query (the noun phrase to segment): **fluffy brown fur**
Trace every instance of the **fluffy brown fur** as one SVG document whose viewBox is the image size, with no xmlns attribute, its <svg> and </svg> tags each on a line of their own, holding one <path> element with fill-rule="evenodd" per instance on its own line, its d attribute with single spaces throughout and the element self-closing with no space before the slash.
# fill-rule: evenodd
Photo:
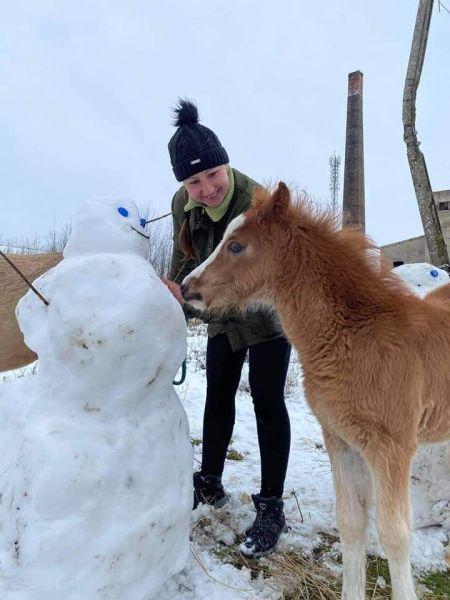
<svg viewBox="0 0 450 600">
<path fill-rule="evenodd" d="M 411 461 L 419 443 L 444 441 L 450 437 L 450 302 L 441 301 L 450 297 L 448 288 L 435 292 L 423 300 L 413 295 L 387 267 L 380 262 L 379 255 L 366 237 L 353 230 L 338 230 L 330 214 L 319 213 L 305 202 L 292 203 L 288 188 L 280 183 L 274 194 L 262 189 L 256 192 L 252 208 L 246 213 L 244 222 L 227 237 L 215 258 L 204 267 L 200 267 L 185 280 L 183 291 L 186 297 L 202 298 L 202 308 L 221 311 L 233 306 L 247 306 L 258 300 L 274 305 L 279 313 L 284 330 L 301 357 L 307 401 L 321 424 L 332 467 L 336 495 L 337 521 L 343 545 L 344 579 L 342 597 L 353 600 L 365 598 L 364 548 L 368 508 L 374 491 L 380 540 L 389 561 L 394 597 L 398 600 L 415 598 L 409 562 L 410 515 L 409 482 Z M 233 241 L 245 248 L 239 253 L 231 252 Z"/>
<path fill-rule="evenodd" d="M 446 303 L 450 305 L 450 283 L 443 286 L 441 286 L 430 292 L 426 295 L 426 299 L 428 300 Z"/>
<path fill-rule="evenodd" d="M 37 356 L 25 345 L 15 317 L 15 309 L 19 299 L 29 290 L 27 285 L 4 259 L 0 255 L 0 372 L 21 367 L 35 360 Z M 46 254 L 7 255 L 31 282 L 54 266 L 62 259 L 62 255 L 58 253 L 50 253 Z"/>
</svg>

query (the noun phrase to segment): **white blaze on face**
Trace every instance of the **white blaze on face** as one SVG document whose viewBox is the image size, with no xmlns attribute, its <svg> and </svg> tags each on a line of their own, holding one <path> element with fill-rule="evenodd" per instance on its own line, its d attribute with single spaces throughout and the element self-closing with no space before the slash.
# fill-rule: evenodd
<svg viewBox="0 0 450 600">
<path fill-rule="evenodd" d="M 211 255 L 202 263 L 188 275 L 184 279 L 182 283 L 184 284 L 188 283 L 191 278 L 200 276 L 207 266 L 213 262 L 220 252 L 222 248 L 227 242 L 231 236 L 233 232 L 241 226 L 245 220 L 245 215 L 240 215 L 229 223 L 222 240 Z"/>
<path fill-rule="evenodd" d="M 127 253 L 145 256 L 148 246 L 148 240 L 140 234 L 145 234 L 145 230 L 136 205 L 130 200 L 102 199 L 94 199 L 83 204 L 74 218 L 70 237 L 64 251 L 64 258 L 77 256 L 104 253 Z"/>
</svg>

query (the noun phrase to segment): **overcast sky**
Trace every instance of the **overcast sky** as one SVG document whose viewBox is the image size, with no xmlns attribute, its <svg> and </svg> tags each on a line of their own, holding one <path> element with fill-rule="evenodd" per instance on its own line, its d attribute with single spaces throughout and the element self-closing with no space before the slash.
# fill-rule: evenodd
<svg viewBox="0 0 450 600">
<path fill-rule="evenodd" d="M 406 156 L 401 117 L 403 87 L 418 1 L 352 0 L 313 2 L 302 0 L 144 0 L 110 1 L 17 0 L 2 4 L 0 31 L 0 233 L 4 237 L 43 234 L 68 222 L 85 200 L 101 196 L 132 198 L 140 207 L 151 204 L 154 214 L 170 211 L 170 200 L 177 187 L 169 162 L 167 143 L 174 131 L 169 111 L 180 95 L 197 101 L 202 122 L 216 132 L 228 152 L 232 165 L 263 183 L 284 180 L 307 191 L 319 201 L 329 201 L 329 156 L 335 151 L 344 157 L 348 73 L 358 69 L 364 73 L 364 110 L 367 231 L 380 245 L 422 233 Z M 418 100 L 417 127 L 434 190 L 450 189 L 450 14 L 436 4 Z"/>
</svg>

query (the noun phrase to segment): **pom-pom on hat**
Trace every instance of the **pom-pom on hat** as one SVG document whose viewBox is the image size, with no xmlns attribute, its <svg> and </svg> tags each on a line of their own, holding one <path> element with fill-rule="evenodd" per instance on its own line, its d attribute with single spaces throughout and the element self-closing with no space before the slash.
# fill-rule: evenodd
<svg viewBox="0 0 450 600">
<path fill-rule="evenodd" d="M 199 123 L 199 117 L 196 105 L 188 99 L 180 99 L 174 110 L 175 119 L 173 123 L 178 129 L 170 140 L 168 146 L 173 171 L 177 180 L 182 181 L 200 172 L 229 162 L 228 154 L 213 131 Z"/>
</svg>

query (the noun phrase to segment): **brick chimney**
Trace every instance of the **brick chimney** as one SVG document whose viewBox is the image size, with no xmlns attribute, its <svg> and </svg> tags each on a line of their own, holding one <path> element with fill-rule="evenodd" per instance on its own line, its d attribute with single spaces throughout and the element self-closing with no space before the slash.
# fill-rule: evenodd
<svg viewBox="0 0 450 600">
<path fill-rule="evenodd" d="M 343 200 L 343 225 L 358 225 L 364 233 L 365 229 L 365 206 L 363 128 L 363 73 L 359 71 L 348 74 L 348 91 L 345 156 Z"/>
</svg>

